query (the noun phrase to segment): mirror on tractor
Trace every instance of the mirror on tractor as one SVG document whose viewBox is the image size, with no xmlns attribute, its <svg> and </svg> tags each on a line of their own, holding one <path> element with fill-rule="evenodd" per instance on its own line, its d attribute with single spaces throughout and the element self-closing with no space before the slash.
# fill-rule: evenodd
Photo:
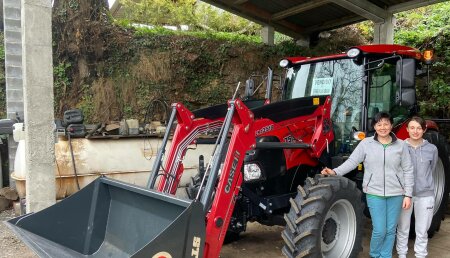
<svg viewBox="0 0 450 258">
<path fill-rule="evenodd" d="M 414 59 L 401 59 L 397 61 L 396 68 L 396 81 L 397 85 L 401 86 L 401 88 L 414 88 L 415 84 L 416 62 Z"/>
<path fill-rule="evenodd" d="M 401 106 L 409 106 L 407 107 L 413 106 L 416 102 L 416 94 L 415 89 L 405 88 L 403 88 L 401 96 L 401 98 L 400 100 L 399 91 L 397 91 L 396 96 L 396 101 L 399 105 L 401 100 Z"/>
<path fill-rule="evenodd" d="M 416 102 L 416 94 L 414 86 L 415 86 L 416 66 L 416 61 L 413 59 L 401 59 L 397 61 L 396 68 L 396 82 L 399 89 L 396 94 L 396 102 L 403 106 L 413 106 Z"/>
<path fill-rule="evenodd" d="M 254 93 L 255 87 L 255 83 L 253 79 L 252 78 L 248 78 L 250 79 L 246 80 L 245 88 L 245 92 L 243 98 L 244 100 L 248 100 L 248 99 L 252 98 L 252 97 Z"/>
</svg>

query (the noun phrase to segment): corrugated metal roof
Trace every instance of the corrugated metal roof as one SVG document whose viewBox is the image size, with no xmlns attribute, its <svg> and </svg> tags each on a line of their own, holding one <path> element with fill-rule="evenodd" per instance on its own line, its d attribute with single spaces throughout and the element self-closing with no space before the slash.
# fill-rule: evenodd
<svg viewBox="0 0 450 258">
<path fill-rule="evenodd" d="M 309 35 L 370 19 L 376 22 L 383 22 L 386 17 L 391 14 L 432 4 L 448 0 L 273 0 L 269 1 L 265 0 L 203 0 L 203 1 L 263 25 L 273 26 L 275 30 L 290 36 L 296 38 L 302 35 Z"/>
</svg>

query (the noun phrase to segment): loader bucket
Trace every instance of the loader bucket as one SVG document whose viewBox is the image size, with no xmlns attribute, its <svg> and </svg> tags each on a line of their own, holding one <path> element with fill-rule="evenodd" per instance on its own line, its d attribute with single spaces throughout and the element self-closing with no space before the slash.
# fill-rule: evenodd
<svg viewBox="0 0 450 258">
<path fill-rule="evenodd" d="M 28 214 L 10 220 L 5 223 L 30 247 L 41 257 L 138 257 L 155 258 L 202 257 L 205 240 L 205 216 L 201 203 L 178 199 L 172 196 L 103 177 L 96 180 L 75 194 L 56 204 L 39 212 Z"/>
</svg>

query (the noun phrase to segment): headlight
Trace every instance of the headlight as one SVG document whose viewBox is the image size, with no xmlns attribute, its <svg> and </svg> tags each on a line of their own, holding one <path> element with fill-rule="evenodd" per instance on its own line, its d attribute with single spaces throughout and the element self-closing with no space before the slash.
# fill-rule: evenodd
<svg viewBox="0 0 450 258">
<path fill-rule="evenodd" d="M 282 60 L 281 60 L 279 64 L 280 66 L 280 67 L 284 68 L 288 67 L 289 63 L 290 64 L 289 60 L 285 59 L 284 59 Z"/>
<path fill-rule="evenodd" d="M 360 131 L 357 131 L 353 133 L 353 137 L 354 139 L 359 141 L 363 140 L 366 136 L 364 132 Z"/>
<path fill-rule="evenodd" d="M 244 164 L 244 181 L 250 181 L 259 179 L 261 176 L 261 170 L 259 166 L 256 164 L 254 163 Z"/>
<path fill-rule="evenodd" d="M 360 54 L 360 50 L 356 48 L 352 48 L 347 51 L 347 56 L 351 58 L 355 58 L 356 57 Z"/>
</svg>

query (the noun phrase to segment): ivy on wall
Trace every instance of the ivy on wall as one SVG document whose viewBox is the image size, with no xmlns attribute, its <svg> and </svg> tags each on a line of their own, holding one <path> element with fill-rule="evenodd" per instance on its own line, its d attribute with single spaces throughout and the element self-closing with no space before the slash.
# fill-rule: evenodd
<svg viewBox="0 0 450 258">
<path fill-rule="evenodd" d="M 169 30 L 159 26 L 153 28 L 132 26 L 132 20 L 113 20 L 106 12 L 106 1 L 98 1 L 95 8 L 89 6 L 90 0 L 72 0 L 68 1 L 55 1 L 53 30 L 54 38 L 54 68 L 55 116 L 60 118 L 66 109 L 81 108 L 85 114 L 88 122 L 104 122 L 126 118 L 143 118 L 150 102 L 157 99 L 169 102 L 181 101 L 192 109 L 225 102 L 230 97 L 238 82 L 244 83 L 251 74 L 265 74 L 268 66 L 276 67 L 280 59 L 286 56 L 314 56 L 341 52 L 354 45 L 366 44 L 370 41 L 372 30 L 369 22 L 363 23 L 330 32 L 330 36 L 320 40 L 314 48 L 300 48 L 291 39 L 278 35 L 276 46 L 265 46 L 252 26 L 233 23 L 226 29 L 218 32 L 220 23 L 208 23 L 204 20 L 192 20 L 200 30 L 185 32 Z M 418 92 L 422 113 L 429 116 L 450 117 L 450 79 L 447 75 L 450 71 L 450 3 L 442 3 L 398 14 L 395 38 L 395 42 L 423 49 L 430 47 L 434 48 L 437 56 L 436 61 L 431 69 L 432 81 L 427 87 L 422 79 Z M 3 68 L 0 77 L 0 116 L 5 117 L 5 88 Z M 4 51 L 2 43 L 0 49 L 0 63 L 4 66 Z M 238 27 L 245 27 L 248 33 L 236 32 Z M 162 0 L 153 2 L 162 4 Z M 189 0 L 182 2 L 189 5 Z M 186 15 L 189 19 L 194 16 Z"/>
</svg>

